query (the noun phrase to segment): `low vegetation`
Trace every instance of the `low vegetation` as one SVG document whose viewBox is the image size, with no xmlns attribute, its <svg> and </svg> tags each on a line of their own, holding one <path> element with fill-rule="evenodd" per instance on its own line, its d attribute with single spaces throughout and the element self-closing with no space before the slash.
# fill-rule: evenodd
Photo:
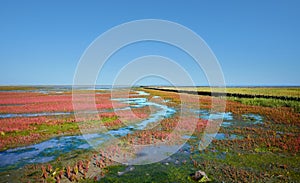
<svg viewBox="0 0 300 183">
<path fill-rule="evenodd" d="M 199 140 L 204 136 L 203 132 L 209 121 L 204 119 L 197 119 L 195 124 L 187 112 L 184 117 L 184 121 L 177 134 L 170 135 L 178 123 L 179 114 L 177 113 L 171 117 L 160 120 L 159 125 L 155 125 L 143 130 L 136 131 L 120 138 L 121 144 L 109 147 L 109 151 L 97 150 L 78 150 L 67 153 L 50 162 L 26 166 L 22 169 L 12 170 L 0 173 L 1 179 L 5 180 L 8 175 L 17 174 L 15 181 L 26 182 L 44 181 L 49 182 L 176 182 L 204 182 L 209 180 L 213 182 L 295 182 L 299 180 L 300 123 L 299 102 L 295 101 L 285 101 L 274 99 L 259 99 L 227 98 L 225 112 L 234 119 L 227 121 L 230 126 L 222 126 L 218 132 L 225 137 L 218 139 L 214 139 L 210 145 L 204 150 L 199 151 L 198 146 Z M 130 166 L 122 165 L 106 157 L 120 156 L 120 148 L 127 144 L 137 144 L 142 145 L 174 139 L 180 139 L 182 131 L 189 130 L 196 124 L 195 131 L 185 145 L 167 159 L 153 164 L 137 166 Z M 3 124 L 0 128 L 2 142 L 5 143 L 9 137 L 24 137 L 33 134 L 44 135 L 46 139 L 52 134 L 58 134 L 79 133 L 78 124 L 73 117 L 50 117 L 46 116 L 37 121 L 33 120 L 23 123 L 15 129 L 5 126 L 7 119 L 1 119 Z M 182 104 L 178 93 L 160 91 L 145 89 L 150 95 L 146 96 L 149 100 L 154 96 L 160 96 L 168 106 L 179 110 Z M 211 97 L 207 96 L 197 97 L 189 94 L 190 101 L 183 105 L 192 111 L 200 110 L 207 110 L 211 108 Z M 118 113 L 125 116 L 116 116 L 110 111 L 101 115 L 102 122 L 109 130 L 124 126 L 119 119 L 121 117 L 133 122 L 135 120 L 125 113 Z M 146 119 L 149 115 L 149 108 L 133 108 L 134 112 L 142 119 Z M 89 129 L 94 129 L 100 122 L 96 120 L 89 120 L 84 126 Z M 206 173 L 206 178 L 195 179 L 195 173 L 200 170 Z M 10 122 L 21 123 L 18 120 L 27 118 L 12 118 Z M 262 121 L 256 122 L 256 116 L 260 117 Z M 2 148 L 11 147 L 7 142 Z M 36 142 L 35 138 L 28 144 Z M 225 99 L 220 97 L 220 101 Z"/>
</svg>

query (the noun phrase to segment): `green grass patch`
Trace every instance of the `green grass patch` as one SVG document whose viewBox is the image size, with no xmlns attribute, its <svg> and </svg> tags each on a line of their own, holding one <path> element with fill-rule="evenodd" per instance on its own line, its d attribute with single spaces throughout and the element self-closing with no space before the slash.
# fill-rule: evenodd
<svg viewBox="0 0 300 183">
<path fill-rule="evenodd" d="M 150 182 L 164 183 L 171 182 L 195 182 L 189 178 L 190 174 L 195 172 L 196 171 L 187 166 L 182 166 L 171 164 L 155 163 L 153 164 L 147 165 L 143 165 L 135 166 L 135 168 L 133 171 L 129 171 L 119 176 L 117 172 L 121 172 L 125 171 L 126 167 L 122 166 L 113 166 L 108 168 L 109 172 L 104 178 L 99 181 L 102 182 Z"/>
<path fill-rule="evenodd" d="M 247 98 L 243 98 L 227 97 L 227 100 L 230 100 L 242 103 L 248 105 L 260 106 L 267 107 L 289 107 L 294 109 L 296 113 L 297 112 L 300 112 L 300 102 L 298 101 L 283 100 L 277 99 L 256 98 L 251 99 Z"/>
<path fill-rule="evenodd" d="M 110 117 L 102 117 L 101 120 L 103 123 L 108 123 L 118 119 L 118 117 L 117 116 L 114 116 Z"/>
</svg>

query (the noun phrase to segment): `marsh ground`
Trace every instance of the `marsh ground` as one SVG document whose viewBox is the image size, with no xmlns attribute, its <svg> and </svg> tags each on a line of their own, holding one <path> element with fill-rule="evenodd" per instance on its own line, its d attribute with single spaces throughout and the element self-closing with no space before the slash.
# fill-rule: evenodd
<svg viewBox="0 0 300 183">
<path fill-rule="evenodd" d="M 297 182 L 300 178 L 299 150 L 300 146 L 300 115 L 294 108 L 289 106 L 276 105 L 270 100 L 266 102 L 270 105 L 259 105 L 243 102 L 238 99 L 226 100 L 226 108 L 223 114 L 224 120 L 214 140 L 205 150 L 199 150 L 198 146 L 208 121 L 207 116 L 211 107 L 211 97 L 187 95 L 191 101 L 183 106 L 196 113 L 199 117 L 196 122 L 195 130 L 186 143 L 178 151 L 162 161 L 151 164 L 126 166 L 110 160 L 101 151 L 93 149 L 78 149 L 61 154 L 49 162 L 32 164 L 14 168 L 14 166 L 1 169 L 0 178 L 1 182 L 68 182 L 72 181 L 87 182 L 99 181 L 104 182 L 195 182 L 192 175 L 199 170 L 204 171 L 212 182 Z M 37 143 L 56 137 L 80 134 L 79 122 L 75 121 L 73 114 L 27 117 L 23 116 L 1 119 L 1 148 L 3 153 L 6 149 Z M 56 112 L 72 112 L 70 93 L 65 91 L 58 93 L 54 92 L 46 93 L 28 92 L 24 93 L 7 91 L 0 93 L 1 101 L 0 110 L 2 114 L 14 114 Z M 126 144 L 142 144 L 165 140 L 178 124 L 179 113 L 162 119 L 159 125 L 149 128 L 135 131 L 129 135 L 120 136 L 120 140 Z M 120 120 L 120 116 L 114 114 L 111 110 L 110 96 L 102 90 L 97 96 L 98 110 L 109 110 L 100 115 L 101 121 L 110 129 L 118 129 L 124 126 Z M 150 101 L 155 95 L 161 97 L 165 105 L 180 111 L 182 104 L 178 93 L 151 90 L 138 88 L 139 91 L 145 91 L 151 95 L 142 96 Z M 140 120 L 147 119 L 151 111 L 146 105 L 140 108 L 132 108 L 140 116 Z M 93 119 L 83 125 L 92 128 L 99 125 L 99 121 Z M 192 120 L 187 117 L 183 129 L 188 129 Z M 248 89 L 251 93 L 255 90 Z M 118 107 L 126 107 L 122 104 Z M 169 144 L 170 148 L 175 144 Z M 297 106 L 300 102 L 295 102 Z M 126 118 L 130 121 L 134 119 Z"/>
</svg>

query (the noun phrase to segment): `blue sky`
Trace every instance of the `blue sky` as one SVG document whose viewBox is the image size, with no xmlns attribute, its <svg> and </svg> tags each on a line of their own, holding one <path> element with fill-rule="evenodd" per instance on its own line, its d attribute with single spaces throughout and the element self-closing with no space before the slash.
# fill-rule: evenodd
<svg viewBox="0 0 300 183">
<path fill-rule="evenodd" d="M 0 6 L 0 20 L 1 24 L 0 33 L 0 85 L 59 84 L 72 84 L 77 64 L 84 51 L 94 39 L 109 29 L 125 22 L 141 19 L 164 19 L 182 24 L 195 32 L 204 39 L 216 56 L 222 67 L 226 83 L 230 85 L 300 85 L 299 69 L 300 65 L 300 20 L 300 1 L 282 1 L 277 0 L 255 1 L 201 1 L 161 1 L 157 0 L 151 1 L 46 1 L 24 1 L 2 0 Z M 199 70 L 195 71 L 190 58 L 179 50 L 166 44 L 150 43 L 139 43 L 125 48 L 111 58 L 98 79 L 98 84 L 110 84 L 113 80 L 114 75 L 120 68 L 131 60 L 144 55 L 155 54 L 170 57 L 188 70 L 198 85 L 207 85 L 205 77 Z M 162 84 L 155 79 L 149 79 L 143 84 Z"/>
</svg>

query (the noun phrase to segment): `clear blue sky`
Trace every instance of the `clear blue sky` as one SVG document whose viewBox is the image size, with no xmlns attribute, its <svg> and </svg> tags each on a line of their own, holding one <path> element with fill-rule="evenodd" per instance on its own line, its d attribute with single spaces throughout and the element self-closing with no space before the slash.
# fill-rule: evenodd
<svg viewBox="0 0 300 183">
<path fill-rule="evenodd" d="M 300 1 L 279 0 L 219 1 L 204 0 L 186 1 L 163 0 L 143 1 L 57 1 L 53 0 L 45 1 L 28 1 L 1 0 L 0 5 L 0 85 L 37 84 L 72 84 L 75 70 L 81 56 L 90 43 L 102 33 L 111 28 L 122 23 L 139 19 L 161 19 L 173 21 L 183 25 L 191 29 L 204 39 L 215 54 L 221 64 L 227 85 L 300 85 L 300 79 L 299 75 L 300 67 Z M 163 55 L 173 59 L 184 65 L 191 74 L 198 78 L 197 85 L 207 84 L 202 73 L 193 73 L 191 65 L 187 64 L 189 59 L 186 55 L 175 48 L 161 44 L 153 43 L 145 43 L 131 46 L 120 51 L 115 57 L 110 60 L 111 64 L 107 66 L 99 79 L 99 84 L 110 84 L 112 80 L 112 73 L 117 72 L 118 68 L 137 57 L 150 54 Z M 156 84 L 154 80 L 148 80 L 149 84 Z"/>
</svg>

